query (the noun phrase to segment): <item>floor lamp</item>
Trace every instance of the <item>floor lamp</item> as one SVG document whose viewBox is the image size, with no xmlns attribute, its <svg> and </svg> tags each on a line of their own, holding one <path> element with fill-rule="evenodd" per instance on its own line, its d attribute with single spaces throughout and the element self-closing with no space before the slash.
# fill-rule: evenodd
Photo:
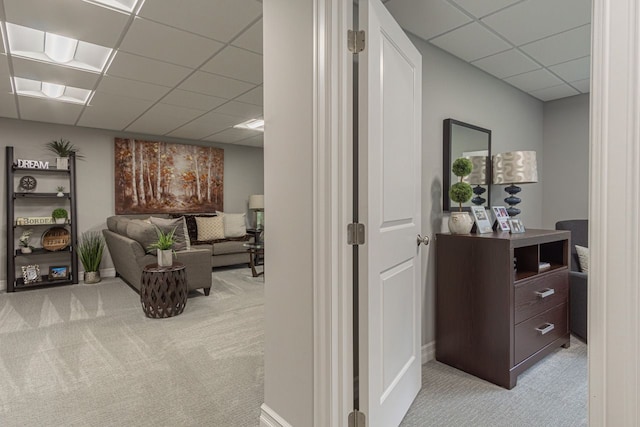
<svg viewBox="0 0 640 427">
<path fill-rule="evenodd" d="M 536 183 L 538 179 L 536 156 L 536 151 L 514 151 L 494 155 L 492 164 L 493 176 L 493 184 L 511 184 L 504 189 L 510 195 L 503 200 L 510 206 L 506 209 L 510 217 L 514 217 L 522 212 L 514 206 L 522 201 L 515 195 L 521 191 L 521 188 L 513 184 Z"/>
</svg>

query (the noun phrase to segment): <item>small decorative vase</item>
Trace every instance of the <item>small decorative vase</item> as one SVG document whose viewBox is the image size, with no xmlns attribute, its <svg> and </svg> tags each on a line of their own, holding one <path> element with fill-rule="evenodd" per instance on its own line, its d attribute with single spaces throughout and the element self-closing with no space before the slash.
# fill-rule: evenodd
<svg viewBox="0 0 640 427">
<path fill-rule="evenodd" d="M 471 217 L 468 212 L 451 212 L 448 223 L 449 231 L 453 234 L 469 234 L 473 226 L 473 221 Z"/>
<path fill-rule="evenodd" d="M 92 284 L 99 283 L 101 280 L 100 271 L 88 272 L 85 271 L 84 276 L 84 283 L 87 284 Z"/>
<path fill-rule="evenodd" d="M 67 220 L 66 218 L 55 218 L 55 223 L 58 224 L 65 224 Z"/>
<path fill-rule="evenodd" d="M 61 192 L 59 192 L 55 195 L 58 197 L 64 197 L 64 193 L 60 191 Z"/>
<path fill-rule="evenodd" d="M 68 169 L 68 157 L 57 157 L 56 160 L 56 165 L 57 169 Z"/>
<path fill-rule="evenodd" d="M 166 250 L 159 250 L 158 248 L 157 253 L 157 262 L 160 267 L 171 267 L 173 263 L 173 250 L 170 249 Z"/>
<path fill-rule="evenodd" d="M 21 247 L 21 253 L 25 254 L 29 254 L 33 252 L 32 251 L 31 247 Z"/>
</svg>

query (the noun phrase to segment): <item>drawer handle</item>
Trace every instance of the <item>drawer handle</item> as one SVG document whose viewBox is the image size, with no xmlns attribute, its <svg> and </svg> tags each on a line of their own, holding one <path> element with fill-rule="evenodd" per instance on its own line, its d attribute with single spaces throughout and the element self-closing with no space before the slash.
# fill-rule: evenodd
<svg viewBox="0 0 640 427">
<path fill-rule="evenodd" d="M 543 327 L 536 328 L 534 329 L 540 333 L 540 335 L 544 335 L 554 330 L 555 326 L 553 323 L 546 323 Z"/>
<path fill-rule="evenodd" d="M 547 289 L 542 291 L 537 291 L 535 292 L 541 300 L 542 299 L 548 297 L 554 294 L 555 294 L 555 290 L 552 288 Z"/>
</svg>

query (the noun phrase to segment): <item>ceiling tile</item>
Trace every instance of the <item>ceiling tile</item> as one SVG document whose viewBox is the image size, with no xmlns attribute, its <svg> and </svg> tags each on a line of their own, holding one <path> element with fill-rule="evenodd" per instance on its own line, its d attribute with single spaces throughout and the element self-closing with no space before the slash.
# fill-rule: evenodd
<svg viewBox="0 0 640 427">
<path fill-rule="evenodd" d="M 227 99 L 205 95 L 193 92 L 175 89 L 161 100 L 163 104 L 175 105 L 198 110 L 203 111 L 209 111 L 228 101 Z"/>
<path fill-rule="evenodd" d="M 162 86 L 123 78 L 114 76 L 105 76 L 100 82 L 97 89 L 97 93 L 104 93 L 112 95 L 117 95 L 151 101 L 157 101 L 171 89 L 170 87 Z"/>
<path fill-rule="evenodd" d="M 126 128 L 127 131 L 157 135 L 163 135 L 185 124 L 202 114 L 202 111 L 164 104 L 156 104 L 140 118 Z"/>
<path fill-rule="evenodd" d="M 195 69 L 223 47 L 222 43 L 203 37 L 144 19 L 136 18 L 126 35 L 120 47 L 123 51 Z"/>
<path fill-rule="evenodd" d="M 232 143 L 235 145 L 240 145 L 254 147 L 258 147 L 262 148 L 264 145 L 264 134 L 262 133 L 258 135 L 245 139 Z"/>
<path fill-rule="evenodd" d="M 186 90 L 209 95 L 221 97 L 227 99 L 232 99 L 254 87 L 252 84 L 229 78 L 200 71 L 197 71 L 192 75 L 179 86 L 180 89 Z"/>
<path fill-rule="evenodd" d="M 19 96 L 18 98 L 20 115 L 21 119 L 69 125 L 73 125 L 78 118 L 83 108 L 82 105 L 68 103 L 50 100 Z"/>
<path fill-rule="evenodd" d="M 541 68 L 539 64 L 532 60 L 522 53 L 515 49 L 511 49 L 511 50 L 480 59 L 472 63 L 472 64 L 485 71 L 499 78 L 504 78 Z"/>
<path fill-rule="evenodd" d="M 254 89 L 236 98 L 235 100 L 256 105 L 263 106 L 264 102 L 263 95 L 263 86 L 259 86 Z"/>
<path fill-rule="evenodd" d="M 509 49 L 510 45 L 483 27 L 479 24 L 474 22 L 431 40 L 431 43 L 467 61 L 471 61 Z"/>
<path fill-rule="evenodd" d="M 454 2 L 477 18 L 481 18 L 515 3 L 521 0 L 484 0 L 480 1 L 476 0 L 453 0 Z"/>
<path fill-rule="evenodd" d="M 526 0 L 481 20 L 517 46 L 546 37 L 589 23 L 591 16 L 591 0 Z"/>
<path fill-rule="evenodd" d="M 238 123 L 238 118 L 213 112 L 210 112 L 178 129 L 167 135 L 171 136 L 199 140 L 230 127 Z"/>
<path fill-rule="evenodd" d="M 139 99 L 122 96 L 121 94 L 115 95 L 104 93 L 96 93 L 93 98 L 90 106 L 85 109 L 78 123 L 81 126 L 118 130 L 122 130 L 131 123 L 152 105 L 153 101 Z"/>
<path fill-rule="evenodd" d="M 237 117 L 244 119 L 257 118 L 261 118 L 263 114 L 263 107 L 254 105 L 235 101 L 231 101 L 215 109 L 215 112 Z"/>
<path fill-rule="evenodd" d="M 139 15 L 149 19 L 224 42 L 228 42 L 244 28 L 262 15 L 262 4 L 253 0 L 189 0 L 189 7 L 176 7 L 176 0 L 155 0 L 145 2 Z"/>
<path fill-rule="evenodd" d="M 583 57 L 590 54 L 591 25 L 586 25 L 581 27 L 568 31 L 522 46 L 522 50 L 544 65 L 549 66 L 574 59 Z"/>
<path fill-rule="evenodd" d="M 108 71 L 108 75 L 112 75 L 164 86 L 174 86 L 188 75 L 192 70 L 188 68 L 135 55 L 124 52 L 118 52 Z"/>
<path fill-rule="evenodd" d="M 129 15 L 82 1 L 76 0 L 4 0 L 6 21 L 41 30 L 112 48 L 117 43 L 124 28 L 129 19 Z"/>
<path fill-rule="evenodd" d="M 385 4 L 385 5 L 400 25 L 406 30 L 426 40 L 430 39 L 467 23 L 472 19 L 466 15 L 455 7 L 444 0 L 392 0 Z"/>
<path fill-rule="evenodd" d="M 545 88 L 556 86 L 564 83 L 558 78 L 545 69 L 541 69 L 534 71 L 525 73 L 504 79 L 506 82 L 526 92 L 534 91 Z"/>
<path fill-rule="evenodd" d="M 590 91 L 590 79 L 587 79 L 583 80 L 570 82 L 570 84 L 582 93 L 589 93 Z"/>
<path fill-rule="evenodd" d="M 249 51 L 231 46 L 228 46 L 221 52 L 200 68 L 204 71 L 216 74 L 256 84 L 262 83 L 263 77 L 263 56 Z"/>
<path fill-rule="evenodd" d="M 8 93 L 4 92 L 0 94 L 0 117 L 18 118 L 16 106 L 15 95 Z"/>
<path fill-rule="evenodd" d="M 231 43 L 235 46 L 239 47 L 258 53 L 263 54 L 263 23 L 262 19 L 253 25 L 236 39 Z"/>
<path fill-rule="evenodd" d="M 549 69 L 567 82 L 589 79 L 590 75 L 590 56 L 576 60 L 570 61 L 550 67 Z"/>
<path fill-rule="evenodd" d="M 533 96 L 543 101 L 550 101 L 556 99 L 562 98 L 579 94 L 579 92 L 569 86 L 565 84 L 560 85 L 543 89 L 529 92 Z"/>
<path fill-rule="evenodd" d="M 263 132 L 245 129 L 228 128 L 230 129 L 227 129 L 205 138 L 206 140 L 211 141 L 223 143 L 233 143 L 252 137 L 263 134 Z"/>
<path fill-rule="evenodd" d="M 12 62 L 15 76 L 36 80 L 93 90 L 99 78 L 99 74 L 79 70 L 72 68 L 60 66 L 42 62 L 13 57 Z"/>
</svg>

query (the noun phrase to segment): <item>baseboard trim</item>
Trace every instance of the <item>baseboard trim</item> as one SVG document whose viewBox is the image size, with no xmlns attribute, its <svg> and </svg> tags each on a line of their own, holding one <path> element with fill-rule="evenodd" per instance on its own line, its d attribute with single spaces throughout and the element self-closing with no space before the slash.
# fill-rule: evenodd
<svg viewBox="0 0 640 427">
<path fill-rule="evenodd" d="M 424 345 L 423 344 L 421 358 L 422 356 L 422 364 L 424 364 L 430 361 L 435 359 L 435 341 L 431 341 L 431 342 Z"/>
<path fill-rule="evenodd" d="M 6 291 L 7 287 L 7 281 L 6 279 L 4 280 L 0 280 L 0 292 L 2 291 Z"/>
<path fill-rule="evenodd" d="M 261 406 L 260 427 L 292 427 L 291 425 L 267 405 L 264 402 Z"/>
</svg>

